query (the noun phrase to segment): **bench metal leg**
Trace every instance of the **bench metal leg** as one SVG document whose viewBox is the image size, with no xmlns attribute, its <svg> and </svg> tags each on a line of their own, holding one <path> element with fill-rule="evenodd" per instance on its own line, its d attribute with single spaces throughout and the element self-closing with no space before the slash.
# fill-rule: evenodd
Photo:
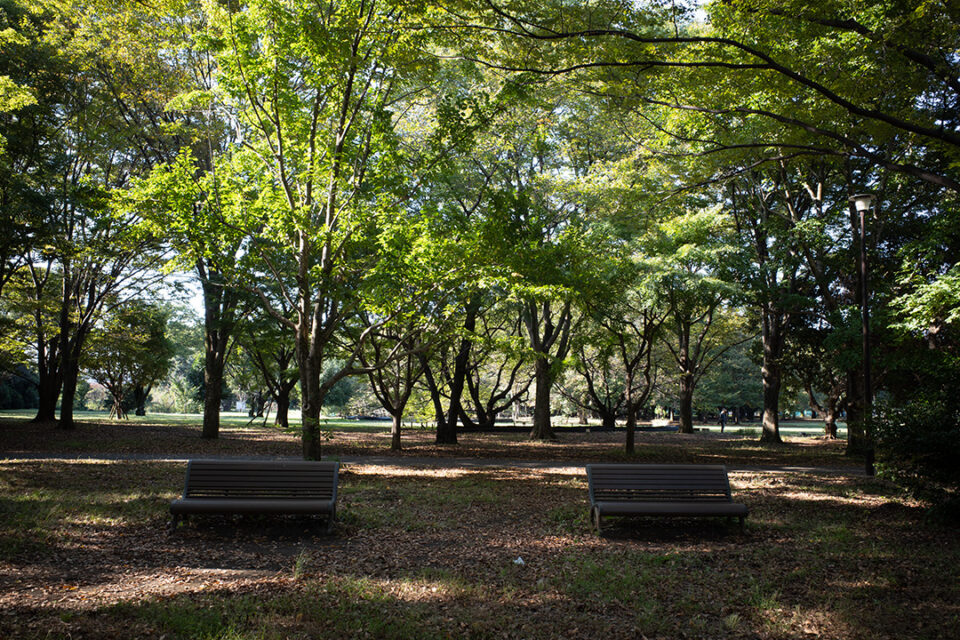
<svg viewBox="0 0 960 640">
<path fill-rule="evenodd" d="M 598 535 L 602 535 L 601 524 L 601 516 L 598 508 L 594 506 L 591 509 L 591 520 L 593 524 L 596 529 Z"/>
</svg>

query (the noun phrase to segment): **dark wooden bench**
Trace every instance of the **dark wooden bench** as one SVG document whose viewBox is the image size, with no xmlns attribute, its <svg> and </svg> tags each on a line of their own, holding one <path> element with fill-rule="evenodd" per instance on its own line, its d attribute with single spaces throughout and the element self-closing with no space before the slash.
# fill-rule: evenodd
<svg viewBox="0 0 960 640">
<path fill-rule="evenodd" d="M 180 519 L 192 514 L 327 514 L 327 533 L 332 532 L 335 518 L 339 462 L 190 460 L 188 464 L 183 496 L 171 502 L 172 527 L 176 527 Z"/>
<path fill-rule="evenodd" d="M 601 519 L 605 516 L 677 516 L 700 517 L 715 516 L 739 519 L 742 532 L 748 509 L 744 504 L 733 503 L 726 468 L 722 465 L 607 464 L 591 464 L 586 467 L 587 472 L 592 521 L 601 534 Z"/>
</svg>

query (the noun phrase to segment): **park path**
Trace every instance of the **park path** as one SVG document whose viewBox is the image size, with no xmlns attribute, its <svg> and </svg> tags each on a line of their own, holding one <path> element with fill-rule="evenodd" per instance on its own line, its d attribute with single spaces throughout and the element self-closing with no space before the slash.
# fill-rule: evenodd
<svg viewBox="0 0 960 640">
<path fill-rule="evenodd" d="M 568 471 L 585 468 L 586 462 L 528 460 L 499 458 L 433 457 L 396 456 L 342 456 L 337 459 L 344 465 L 354 464 L 380 466 L 397 466 L 417 468 L 462 469 L 505 468 L 528 469 L 553 469 Z M 186 463 L 192 458 L 187 457 L 150 454 L 89 454 L 73 455 L 67 454 L 25 453 L 20 455 L 0 454 L 0 461 L 27 460 L 95 460 L 169 462 Z M 759 472 L 786 472 L 841 476 L 865 476 L 864 468 L 855 467 L 810 466 L 796 465 L 745 465 L 727 464 L 728 471 Z M 216 456 L 217 459 L 232 460 L 301 460 L 296 456 Z"/>
</svg>

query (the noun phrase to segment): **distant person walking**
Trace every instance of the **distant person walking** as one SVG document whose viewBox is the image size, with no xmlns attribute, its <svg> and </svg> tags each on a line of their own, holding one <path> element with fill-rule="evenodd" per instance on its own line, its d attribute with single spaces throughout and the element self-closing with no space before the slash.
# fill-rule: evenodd
<svg viewBox="0 0 960 640">
<path fill-rule="evenodd" d="M 720 419 L 721 433 L 724 433 L 725 426 L 727 419 L 727 411 L 725 408 L 721 408 L 720 415 Z"/>
</svg>

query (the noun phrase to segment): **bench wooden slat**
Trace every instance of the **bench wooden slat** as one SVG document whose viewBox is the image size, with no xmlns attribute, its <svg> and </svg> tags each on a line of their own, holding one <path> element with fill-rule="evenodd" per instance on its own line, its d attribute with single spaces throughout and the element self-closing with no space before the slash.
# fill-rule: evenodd
<svg viewBox="0 0 960 640">
<path fill-rule="evenodd" d="M 281 461 L 246 461 L 192 460 L 188 464 L 182 498 L 172 501 L 170 506 L 174 527 L 179 519 L 187 514 L 202 513 L 306 513 L 328 514 L 328 531 L 332 530 L 334 522 L 339 466 L 337 462 Z"/>
<path fill-rule="evenodd" d="M 722 465 L 605 464 L 586 465 L 592 517 L 599 533 L 601 528 L 601 518 L 605 515 L 666 515 L 738 517 L 742 526 L 748 512 L 745 505 L 733 503 L 726 468 Z"/>
</svg>

